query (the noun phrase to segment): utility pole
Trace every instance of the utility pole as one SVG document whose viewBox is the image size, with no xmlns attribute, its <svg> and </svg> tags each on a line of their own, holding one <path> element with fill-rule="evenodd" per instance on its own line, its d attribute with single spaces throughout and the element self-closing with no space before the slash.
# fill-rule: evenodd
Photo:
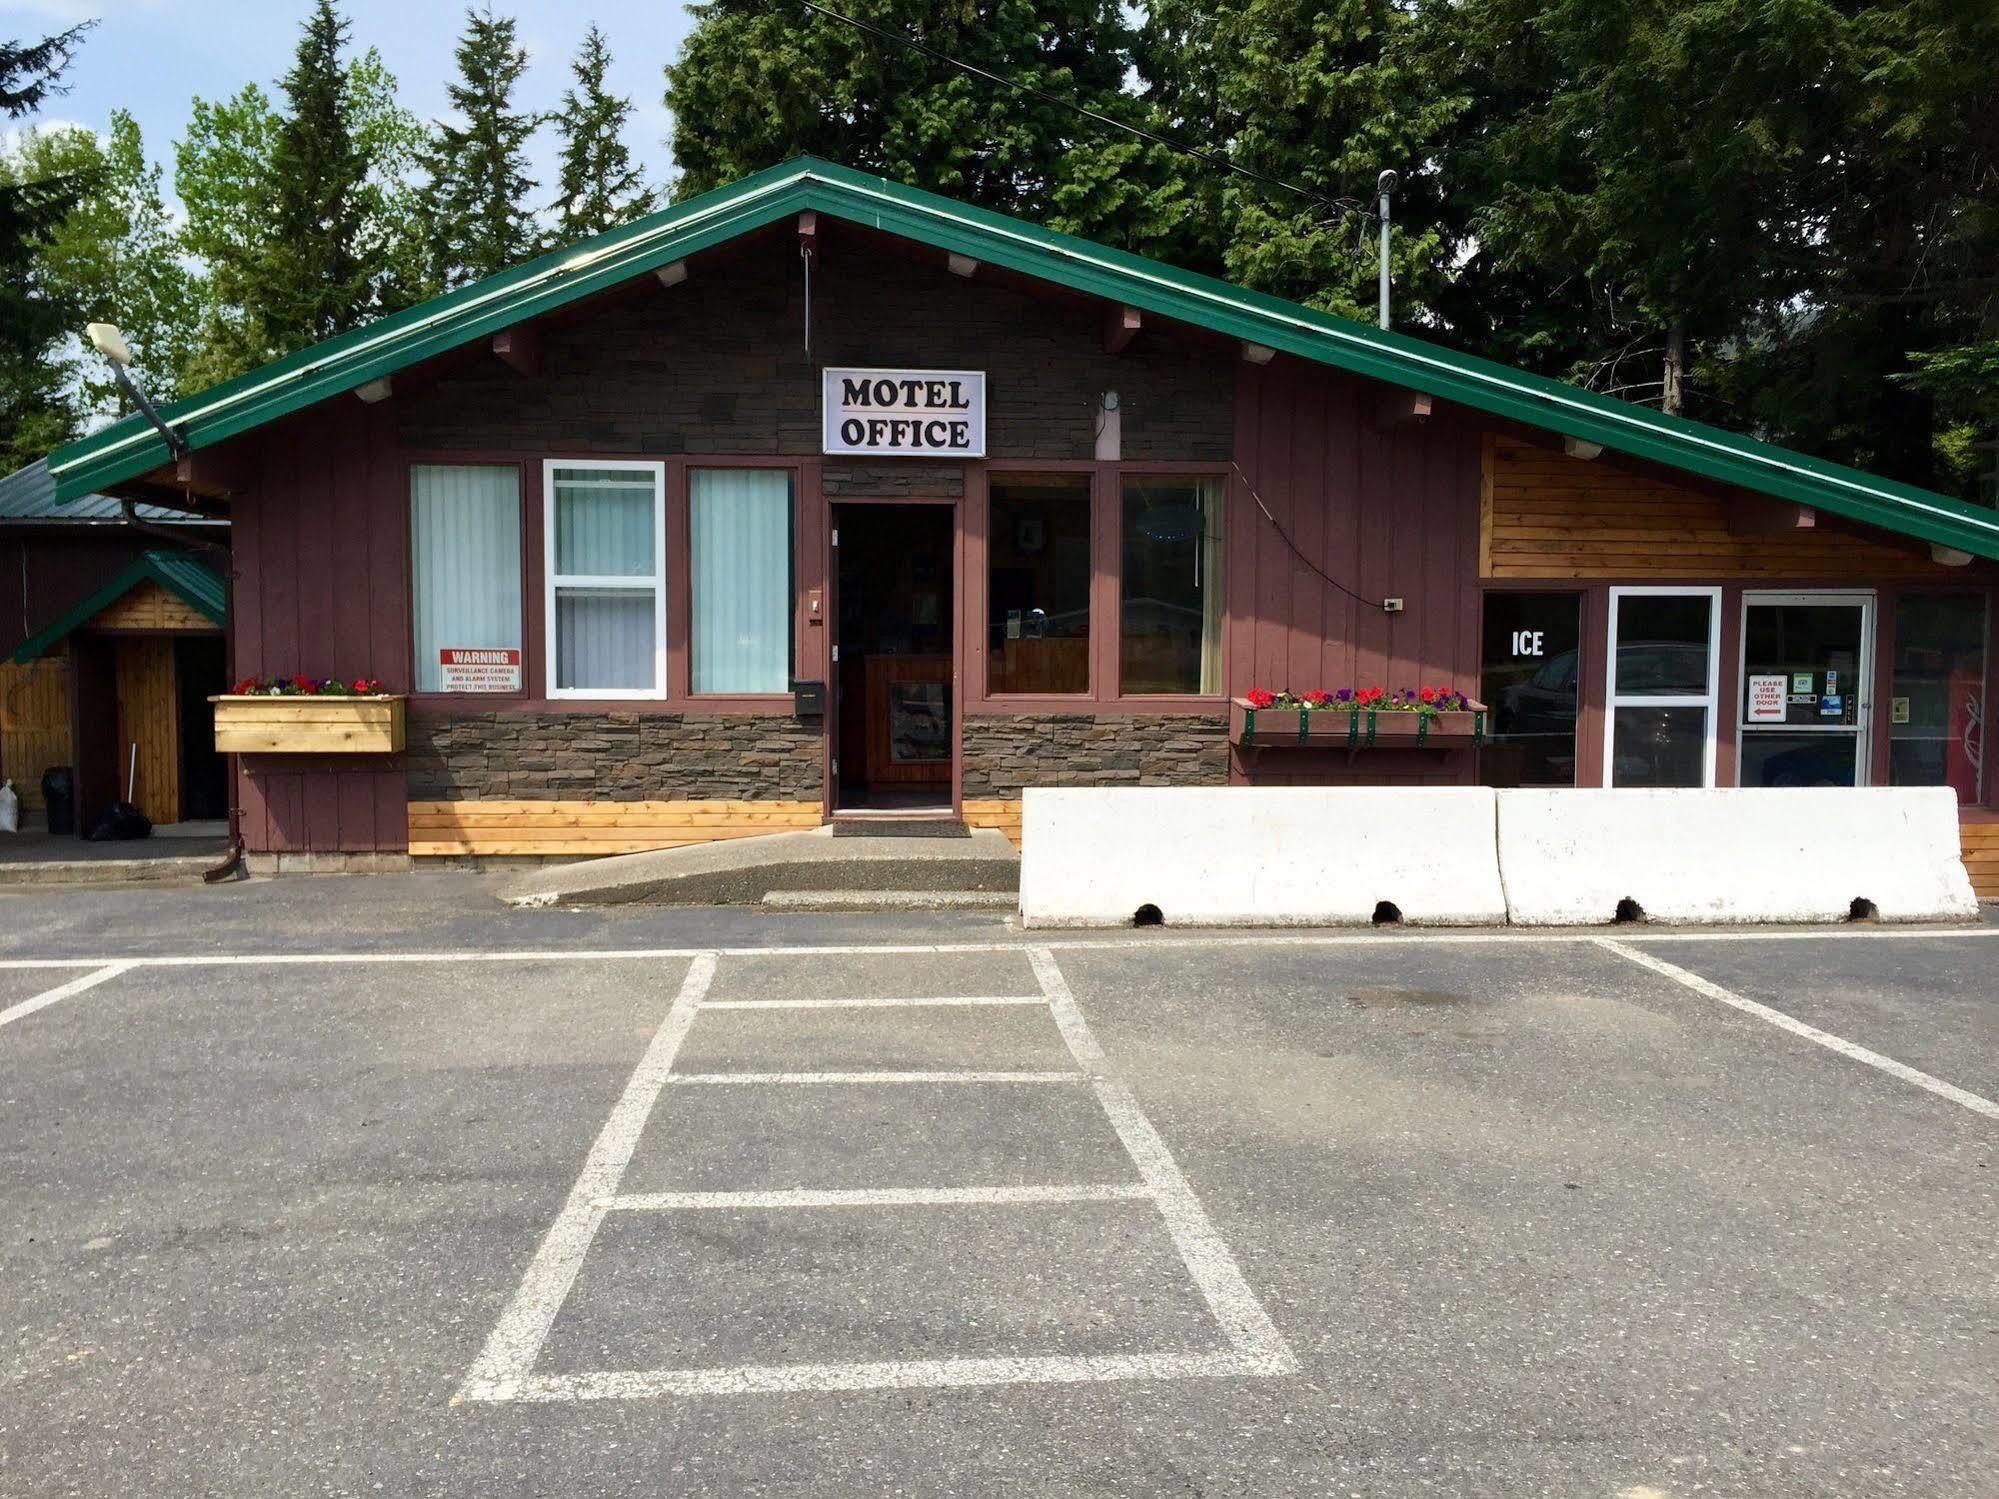
<svg viewBox="0 0 1999 1499">
<path fill-rule="evenodd" d="M 1392 169 L 1381 171 L 1377 182 L 1380 224 L 1379 249 L 1379 301 L 1378 326 L 1385 331 L 1390 326 L 1390 233 L 1392 196 L 1399 184 L 1399 174 Z"/>
</svg>

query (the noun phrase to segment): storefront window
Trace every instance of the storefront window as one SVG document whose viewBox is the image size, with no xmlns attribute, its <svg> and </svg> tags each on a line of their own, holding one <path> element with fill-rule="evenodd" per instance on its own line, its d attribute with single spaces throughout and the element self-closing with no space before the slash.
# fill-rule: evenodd
<svg viewBox="0 0 1999 1499">
<path fill-rule="evenodd" d="M 1080 474 L 1047 476 L 996 475 L 991 479 L 988 530 L 989 691 L 994 694 L 1080 694 L 1089 691 L 1089 605 L 1092 574 L 1090 477 Z"/>
<path fill-rule="evenodd" d="M 514 466 L 419 465 L 412 468 L 411 537 L 415 687 L 420 693 L 459 689 L 461 682 L 478 679 L 490 690 L 518 690 L 522 631 L 520 473 Z M 483 663 L 481 672 L 456 674 L 447 688 L 445 664 L 474 655 Z"/>
<path fill-rule="evenodd" d="M 1976 803 L 1981 797 L 1983 695 L 1985 686 L 1986 603 L 1982 594 L 1907 594 L 1896 600 L 1893 673 L 1889 688 L 1890 782 L 1897 785 L 1951 785 L 1962 802 Z"/>
<path fill-rule="evenodd" d="M 1480 760 L 1483 784 L 1498 786 L 1568 786 L 1575 785 L 1579 679 L 1581 599 L 1575 594 L 1489 592 L 1484 598 L 1481 699 L 1488 707 L 1487 739 Z"/>
<path fill-rule="evenodd" d="M 691 684 L 694 693 L 782 693 L 790 690 L 792 665 L 792 498 L 789 472 L 747 469 L 696 469 L 689 480 L 692 615 Z"/>
<path fill-rule="evenodd" d="M 1132 476 L 1124 480 L 1122 494 L 1120 689 L 1123 694 L 1217 694 L 1221 691 L 1222 577 L 1222 486 L 1220 480 Z"/>
<path fill-rule="evenodd" d="M 1612 644 L 1609 691 L 1610 732 L 1606 737 L 1606 786 L 1695 787 L 1713 784 L 1719 590 L 1637 589 L 1611 589 L 1609 631 Z"/>
<path fill-rule="evenodd" d="M 1853 786 L 1865 783 L 1865 721 L 1860 707 L 1869 697 L 1872 598 L 1823 594 L 1748 595 L 1744 608 L 1742 681 L 1740 691 L 1740 785 L 1747 787 Z"/>
<path fill-rule="evenodd" d="M 663 465 L 577 461 L 548 464 L 547 550 L 551 560 L 548 599 L 552 696 L 658 696 L 664 694 Z"/>
</svg>

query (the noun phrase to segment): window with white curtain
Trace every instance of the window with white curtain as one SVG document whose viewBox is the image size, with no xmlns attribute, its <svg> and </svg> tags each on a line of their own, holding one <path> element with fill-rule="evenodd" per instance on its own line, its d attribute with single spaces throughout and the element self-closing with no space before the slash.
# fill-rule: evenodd
<svg viewBox="0 0 1999 1499">
<path fill-rule="evenodd" d="M 546 465 L 545 553 L 547 560 L 548 691 L 551 697 L 657 697 L 665 693 L 664 464 L 551 459 Z"/>
<path fill-rule="evenodd" d="M 411 537 L 415 687 L 418 692 L 443 691 L 441 652 L 455 650 L 519 651 L 522 643 L 520 472 L 511 465 L 414 465 L 411 471 Z M 494 681 L 506 681 L 503 673 L 491 676 Z"/>
<path fill-rule="evenodd" d="M 788 470 L 693 469 L 689 480 L 692 624 L 691 681 L 693 693 L 783 693 L 790 690 L 792 666 L 792 479 Z"/>
</svg>

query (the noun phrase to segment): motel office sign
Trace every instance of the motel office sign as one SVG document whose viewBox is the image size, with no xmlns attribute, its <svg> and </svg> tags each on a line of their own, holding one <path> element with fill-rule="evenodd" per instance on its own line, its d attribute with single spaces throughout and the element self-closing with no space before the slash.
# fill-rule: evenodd
<svg viewBox="0 0 1999 1499">
<path fill-rule="evenodd" d="M 905 456 L 983 458 L 986 451 L 985 375 L 983 371 L 824 368 L 822 379 L 822 448 L 827 455 Z"/>
</svg>

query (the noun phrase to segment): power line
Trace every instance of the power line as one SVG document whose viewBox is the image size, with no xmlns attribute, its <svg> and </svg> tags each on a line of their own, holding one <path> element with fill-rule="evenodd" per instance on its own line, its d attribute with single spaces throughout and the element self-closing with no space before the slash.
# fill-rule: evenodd
<svg viewBox="0 0 1999 1499">
<path fill-rule="evenodd" d="M 1362 605 L 1386 613 L 1388 612 L 1380 601 L 1363 595 L 1333 577 L 1307 555 L 1273 513 L 1248 476 L 1237 462 L 1230 460 L 1230 467 L 1246 488 L 1257 507 L 1286 546 L 1303 565 L 1331 587 Z"/>
<path fill-rule="evenodd" d="M 807 10 L 966 73 L 1013 90 L 1053 106 L 1066 109 L 1092 121 L 1193 158 L 1219 170 L 1290 193 L 1329 208 L 1343 218 L 1366 217 L 1355 202 L 1331 198 L 1287 180 L 1240 165 L 1224 155 L 1102 113 L 1087 106 L 963 60 L 909 36 L 842 13 L 814 0 L 799 0 Z"/>
</svg>

